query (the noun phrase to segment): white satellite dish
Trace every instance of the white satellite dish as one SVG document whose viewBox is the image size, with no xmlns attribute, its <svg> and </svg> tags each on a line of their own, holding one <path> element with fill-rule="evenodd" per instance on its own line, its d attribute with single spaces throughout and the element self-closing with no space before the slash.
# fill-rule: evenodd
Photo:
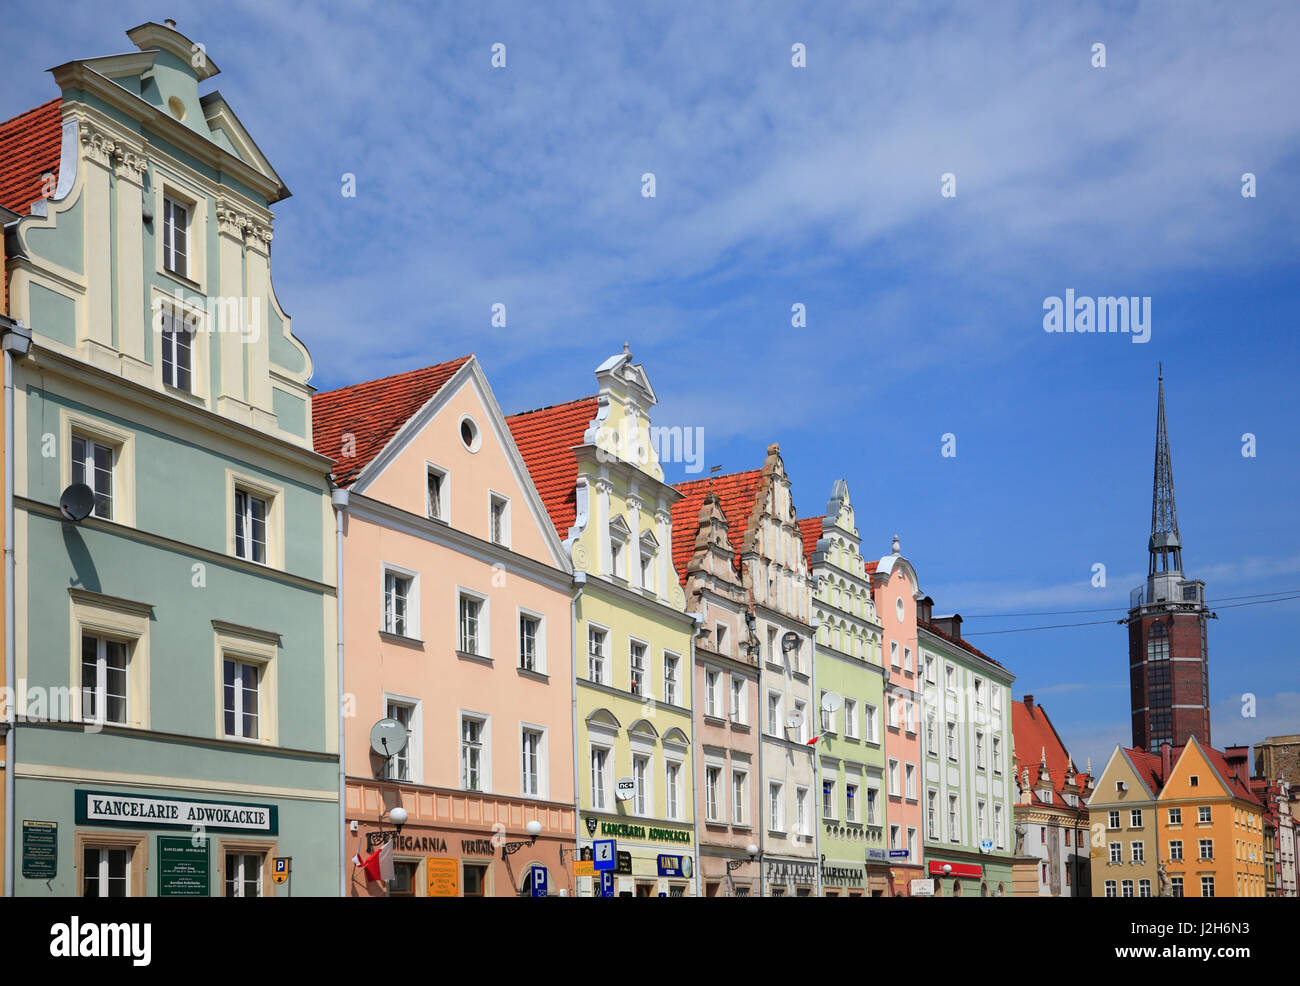
<svg viewBox="0 0 1300 986">
<path fill-rule="evenodd" d="M 788 728 L 799 728 L 803 723 L 803 712 L 796 710 L 788 714 L 785 721 Z"/>
<path fill-rule="evenodd" d="M 833 712 L 839 709 L 843 703 L 843 699 L 841 695 L 834 691 L 829 691 L 822 696 L 821 703 L 821 710 L 828 712 Z"/>
</svg>

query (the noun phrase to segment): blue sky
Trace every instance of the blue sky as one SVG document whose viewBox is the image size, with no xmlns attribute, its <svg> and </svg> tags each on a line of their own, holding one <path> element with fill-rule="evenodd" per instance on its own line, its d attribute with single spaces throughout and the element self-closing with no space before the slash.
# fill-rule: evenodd
<svg viewBox="0 0 1300 986">
<path fill-rule="evenodd" d="M 655 423 L 704 428 L 705 458 L 729 471 L 758 466 L 769 441 L 780 441 L 802 516 L 821 513 L 835 477 L 848 478 L 867 550 L 883 555 L 896 532 L 940 612 L 961 611 L 971 632 L 1119 617 L 1146 570 L 1158 362 L 1163 360 L 1185 566 L 1214 599 L 1300 587 L 1300 541 L 1295 520 L 1300 206 L 1299 8 L 1292 4 L 846 5 L 782 3 L 655 5 L 188 3 L 47 4 L 21 1 L 7 12 L 5 118 L 56 94 L 45 69 L 71 59 L 131 50 L 124 30 L 168 15 L 220 65 L 219 87 L 294 193 L 278 206 L 273 261 L 278 297 L 314 356 L 321 389 L 477 352 L 508 412 L 590 393 L 594 367 L 628 340 L 662 396 Z M 1106 625 L 973 638 L 1044 704 L 1080 762 L 1129 739 L 1126 630 Z M 1210 633 L 1215 745 L 1300 730 L 1300 686 L 1292 627 L 1300 601 L 1222 610 Z M 1075 293 L 1152 297 L 1152 336 L 1045 334 L 1043 299 Z M 977 615 L 1108 608 L 1114 613 L 990 619 Z M 1258 695 L 1258 717 L 1240 717 L 1241 693 Z M 1242 173 L 1256 174 L 1258 197 L 1241 197 Z M 940 197 L 941 174 L 956 175 L 956 198 Z M 807 328 L 791 327 L 792 304 L 807 306 Z M 492 69 L 490 47 L 506 44 L 506 68 Z M 806 45 L 807 67 L 791 67 L 793 43 Z M 1091 66 L 1093 43 L 1106 44 L 1106 68 Z M 1106 589 L 1089 584 L 1097 562 L 1107 565 Z M 507 327 L 489 324 L 496 302 L 506 304 Z M 1257 457 L 1240 454 L 1245 432 L 1257 436 Z M 356 198 L 341 195 L 343 173 L 356 175 Z M 643 173 L 655 174 L 656 197 L 641 196 Z M 956 435 L 956 457 L 941 456 L 943 434 Z"/>
</svg>

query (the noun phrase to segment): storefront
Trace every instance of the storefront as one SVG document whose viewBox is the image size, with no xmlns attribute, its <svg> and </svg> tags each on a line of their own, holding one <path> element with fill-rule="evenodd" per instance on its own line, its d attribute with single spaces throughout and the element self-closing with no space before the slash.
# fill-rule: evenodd
<svg viewBox="0 0 1300 986">
<path fill-rule="evenodd" d="M 592 860 L 594 843 L 610 841 L 614 843 L 615 867 L 610 878 L 600 876 L 579 878 L 579 892 L 582 896 L 681 897 L 695 895 L 696 863 L 693 829 L 650 822 L 629 822 L 625 819 L 584 813 L 582 835 L 579 851 L 581 861 Z"/>
<path fill-rule="evenodd" d="M 756 858 L 752 858 L 741 848 L 730 849 L 720 846 L 701 845 L 699 852 L 700 877 L 703 896 L 744 897 L 759 896 L 759 871 Z"/>
<path fill-rule="evenodd" d="M 934 882 L 934 896 L 954 897 L 1011 896 L 1012 890 L 1010 863 L 989 865 L 984 862 L 975 862 L 963 854 L 954 853 L 949 856 L 933 857 L 927 860 L 926 876 Z"/>
<path fill-rule="evenodd" d="M 895 897 L 899 896 L 906 897 L 911 896 L 911 881 L 924 877 L 924 869 L 920 864 L 920 860 L 912 861 L 909 850 L 901 849 L 897 850 L 888 850 L 887 886 L 886 895 Z"/>
<path fill-rule="evenodd" d="M 771 897 L 794 896 L 804 897 L 815 895 L 818 873 L 818 864 L 816 860 L 807 859 L 772 857 L 764 857 L 763 862 L 763 875 L 764 895 Z"/>
<path fill-rule="evenodd" d="M 388 883 L 369 879 L 364 867 L 350 865 L 348 896 L 485 897 L 536 896 L 573 896 L 576 890 L 571 861 L 573 841 L 573 806 L 438 789 L 348 781 L 349 846 L 363 862 L 389 840 L 393 842 L 394 879 Z M 400 832 L 393 824 L 390 813 L 399 803 L 408 814 Z M 525 829 L 531 820 L 539 823 L 542 829 L 534 839 Z M 363 813 L 353 809 L 363 804 L 371 809 Z"/>
<path fill-rule="evenodd" d="M 821 858 L 821 872 L 823 897 L 866 897 L 866 870 L 863 864 L 849 861 L 830 859 L 824 853 Z"/>
<path fill-rule="evenodd" d="M 888 850 L 868 848 L 866 852 L 866 867 L 867 895 L 873 897 L 885 897 L 890 896 L 889 888 L 890 884 L 890 870 L 888 854 Z"/>
</svg>

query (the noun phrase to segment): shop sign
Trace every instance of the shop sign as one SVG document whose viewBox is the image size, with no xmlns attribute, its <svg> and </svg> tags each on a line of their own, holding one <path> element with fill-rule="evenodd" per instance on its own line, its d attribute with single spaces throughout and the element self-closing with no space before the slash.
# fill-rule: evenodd
<svg viewBox="0 0 1300 986">
<path fill-rule="evenodd" d="M 949 863 L 938 861 L 930 861 L 928 871 L 932 876 L 978 878 L 982 876 L 982 867 L 977 864 Z M 945 867 L 950 868 L 945 871 Z"/>
<path fill-rule="evenodd" d="M 914 879 L 909 882 L 910 895 L 915 897 L 934 896 L 934 887 L 932 881 L 927 879 Z"/>
<path fill-rule="evenodd" d="M 58 848 L 57 843 L 58 822 L 24 820 L 22 824 L 22 859 L 21 874 L 26 879 L 51 880 L 56 877 Z"/>
<path fill-rule="evenodd" d="M 588 877 L 595 876 L 596 873 L 593 861 L 588 860 L 574 860 L 574 873 L 575 877 Z"/>
<path fill-rule="evenodd" d="M 495 849 L 491 838 L 479 838 L 477 839 L 466 839 L 461 842 L 462 850 L 462 854 L 467 855 L 471 855 L 490 856 L 494 855 Z"/>
<path fill-rule="evenodd" d="M 844 867 L 834 867 L 822 866 L 822 877 L 824 881 L 862 883 L 864 879 L 864 870 L 856 868 Z"/>
<path fill-rule="evenodd" d="M 455 859 L 432 857 L 426 857 L 427 897 L 458 897 L 458 890 L 459 862 Z"/>
<path fill-rule="evenodd" d="M 394 830 L 377 830 L 366 833 L 367 848 L 371 853 L 387 841 L 393 841 L 395 852 L 425 853 L 447 853 L 447 845 L 444 838 L 436 836 L 415 836 L 399 834 Z"/>
<path fill-rule="evenodd" d="M 867 851 L 867 860 L 872 861 L 888 862 L 888 852 L 883 849 L 873 849 L 869 848 Z"/>
<path fill-rule="evenodd" d="M 147 796 L 80 790 L 74 792 L 76 821 L 78 825 L 98 825 L 136 828 L 146 826 L 188 829 L 197 826 L 209 830 L 256 832 L 272 835 L 278 834 L 277 806 L 271 805 Z"/>
<path fill-rule="evenodd" d="M 630 851 L 616 851 L 616 862 L 615 873 L 622 875 L 631 875 L 633 871 L 632 868 L 632 857 Z"/>
<path fill-rule="evenodd" d="M 657 858 L 657 869 L 659 877 L 667 877 L 690 878 L 692 871 L 692 862 L 691 857 L 687 856 L 659 854 Z"/>
<path fill-rule="evenodd" d="M 812 862 L 797 862 L 774 860 L 766 861 L 766 880 L 771 883 L 784 884 L 803 884 L 810 885 L 816 883 L 817 873 L 817 865 Z"/>
<path fill-rule="evenodd" d="M 693 840 L 691 830 L 675 829 L 616 822 L 600 821 L 599 826 L 600 833 L 605 836 L 630 839 L 689 843 Z M 588 818 L 587 823 L 590 832 L 594 819 Z"/>
<path fill-rule="evenodd" d="M 892 859 L 908 859 L 910 851 L 905 849 L 891 849 L 888 856 Z"/>
<path fill-rule="evenodd" d="M 173 837 L 159 836 L 157 840 L 158 846 L 158 897 L 209 897 L 210 861 L 210 848 L 208 839 L 194 840 L 188 837 Z"/>
</svg>

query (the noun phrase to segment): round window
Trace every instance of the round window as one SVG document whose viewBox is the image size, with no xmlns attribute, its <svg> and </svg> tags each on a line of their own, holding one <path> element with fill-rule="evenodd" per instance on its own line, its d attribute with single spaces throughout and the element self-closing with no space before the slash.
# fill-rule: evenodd
<svg viewBox="0 0 1300 986">
<path fill-rule="evenodd" d="M 905 617 L 905 609 L 903 601 L 900 596 L 896 600 L 896 612 L 897 618 L 900 623 L 904 621 Z"/>
<path fill-rule="evenodd" d="M 463 443 L 470 452 L 477 452 L 480 445 L 480 433 L 477 425 L 470 416 L 466 415 L 460 419 L 460 436 Z"/>
</svg>

